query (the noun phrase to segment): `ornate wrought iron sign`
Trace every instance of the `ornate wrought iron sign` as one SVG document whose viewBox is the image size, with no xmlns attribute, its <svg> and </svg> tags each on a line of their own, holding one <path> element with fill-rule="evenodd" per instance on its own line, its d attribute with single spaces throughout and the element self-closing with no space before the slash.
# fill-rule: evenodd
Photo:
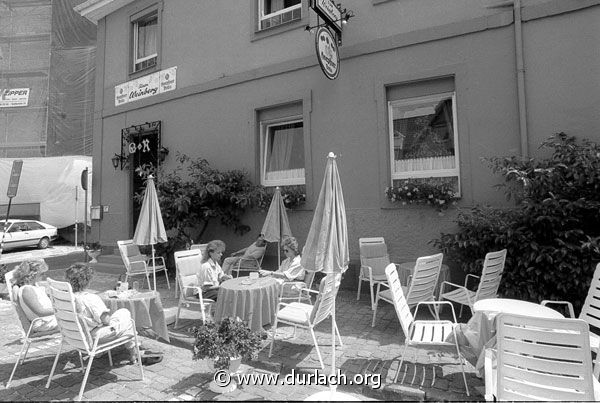
<svg viewBox="0 0 600 403">
<path fill-rule="evenodd" d="M 134 170 L 141 165 L 150 163 L 157 167 L 159 160 L 159 151 L 161 148 L 161 121 L 154 121 L 122 129 L 121 134 L 121 161 L 129 161 L 130 167 Z"/>
</svg>

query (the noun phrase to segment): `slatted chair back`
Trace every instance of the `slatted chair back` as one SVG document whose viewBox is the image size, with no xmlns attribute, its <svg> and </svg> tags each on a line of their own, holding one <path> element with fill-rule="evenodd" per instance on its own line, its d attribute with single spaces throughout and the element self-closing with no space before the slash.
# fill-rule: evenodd
<svg viewBox="0 0 600 403">
<path fill-rule="evenodd" d="M 202 262 L 202 250 L 198 248 L 174 252 L 174 257 L 177 274 L 177 279 L 179 286 L 182 291 L 182 299 L 193 297 L 193 290 L 185 287 L 197 285 L 197 274 L 199 273 Z"/>
<path fill-rule="evenodd" d="M 123 240 L 117 241 L 118 248 L 127 271 L 130 273 L 139 273 L 146 272 L 146 264 L 147 256 L 141 253 L 138 245 L 137 245 L 131 240 Z"/>
<path fill-rule="evenodd" d="M 319 292 L 311 313 L 310 322 L 314 327 L 331 315 L 338 289 L 340 284 L 341 278 L 341 274 L 327 274 L 321 281 L 319 288 Z"/>
<path fill-rule="evenodd" d="M 31 325 L 31 321 L 27 317 L 25 313 L 21 307 L 19 300 L 19 291 L 20 287 L 16 286 L 14 277 L 16 270 L 16 268 L 6 273 L 5 274 L 5 280 L 9 296 L 9 298 L 13 305 L 17 314 L 21 327 L 22 336 L 25 337 L 27 332 Z"/>
<path fill-rule="evenodd" d="M 530 400 L 591 401 L 595 400 L 589 339 L 589 326 L 585 321 L 577 319 L 546 319 L 507 314 L 501 314 L 497 322 L 497 382 L 496 399 L 500 401 L 513 400 L 511 401 Z"/>
<path fill-rule="evenodd" d="M 411 325 L 414 321 L 414 317 L 410 310 L 409 306 L 405 297 L 395 264 L 391 263 L 385 268 L 385 272 L 390 291 L 391 291 L 394 307 L 404 333 L 407 338 L 409 337 L 409 330 Z"/>
<path fill-rule="evenodd" d="M 473 303 L 480 300 L 491 298 L 496 298 L 502 277 L 505 265 L 507 250 L 505 249 L 495 252 L 490 252 L 486 254 L 478 288 L 476 292 L 475 300 Z"/>
<path fill-rule="evenodd" d="M 422 301 L 433 301 L 436 287 L 442 266 L 443 254 L 440 253 L 435 255 L 420 257 L 417 259 L 411 282 L 406 294 L 406 301 L 409 306 L 413 306 Z"/>
<path fill-rule="evenodd" d="M 600 263 L 598 263 L 595 270 L 584 304 L 580 313 L 579 318 L 585 320 L 590 325 L 600 329 Z"/>
<path fill-rule="evenodd" d="M 359 238 L 359 246 L 361 266 L 367 266 L 372 268 L 373 277 L 383 276 L 385 272 L 385 268 L 390 262 L 388 251 L 383 237 L 374 237 L 370 238 Z M 361 268 L 362 274 L 368 278 L 368 272 L 364 271 L 362 267 Z"/>
<path fill-rule="evenodd" d="M 75 298 L 71 285 L 66 282 L 61 282 L 48 278 L 48 283 L 50 290 L 50 294 L 60 332 L 63 338 L 63 343 L 72 347 L 78 350 L 83 351 L 89 354 L 93 345 L 93 339 L 90 333 L 90 330 L 85 322 L 79 318 L 76 307 Z"/>
</svg>

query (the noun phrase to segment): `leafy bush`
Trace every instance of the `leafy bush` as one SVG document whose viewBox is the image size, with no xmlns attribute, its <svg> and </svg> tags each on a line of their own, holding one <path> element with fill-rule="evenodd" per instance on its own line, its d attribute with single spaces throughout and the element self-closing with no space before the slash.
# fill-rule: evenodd
<svg viewBox="0 0 600 403">
<path fill-rule="evenodd" d="M 460 213 L 458 219 L 459 232 L 452 234 L 441 234 L 440 238 L 433 241 L 451 260 L 461 265 L 466 272 L 479 274 L 485 253 L 504 248 L 508 250 L 505 270 L 500 291 L 504 296 L 535 301 L 546 299 L 570 300 L 577 308 L 583 304 L 596 263 L 600 258 L 600 216 L 598 212 L 600 205 L 600 146 L 587 140 L 579 142 L 573 137 L 560 133 L 549 138 L 541 147 L 551 149 L 551 156 L 543 159 L 522 159 L 517 157 L 491 158 L 487 160 L 492 170 L 503 175 L 506 182 L 498 186 L 505 189 L 507 197 L 516 201 L 515 209 L 504 209 L 475 207 L 469 212 Z"/>
<path fill-rule="evenodd" d="M 207 160 L 200 158 L 192 159 L 185 154 L 177 153 L 177 166 L 171 173 L 160 170 L 156 173 L 158 198 L 164 223 L 169 237 L 169 243 L 165 250 L 159 250 L 159 254 L 166 253 L 182 248 L 201 238 L 210 222 L 216 221 L 240 234 L 245 233 L 251 229 L 240 220 L 246 209 L 254 205 L 260 205 L 267 197 L 263 187 L 250 182 L 245 172 L 239 170 L 221 171 L 211 167 Z M 155 166 L 147 165 L 137 169 L 137 173 L 144 178 L 155 173 Z M 143 191 L 134 197 L 139 204 L 143 199 Z"/>
<path fill-rule="evenodd" d="M 4 283 L 6 282 L 5 278 L 5 274 L 13 269 L 15 267 L 12 267 L 6 264 L 1 264 L 0 267 L 0 283 Z"/>
</svg>

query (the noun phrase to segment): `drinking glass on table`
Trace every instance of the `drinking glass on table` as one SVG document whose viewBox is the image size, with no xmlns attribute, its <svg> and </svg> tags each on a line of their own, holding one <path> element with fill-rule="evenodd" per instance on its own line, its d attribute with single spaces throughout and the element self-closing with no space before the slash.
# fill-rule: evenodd
<svg viewBox="0 0 600 403">
<path fill-rule="evenodd" d="M 250 280 L 257 280 L 259 277 L 259 273 L 257 272 L 250 272 L 249 276 Z"/>
</svg>

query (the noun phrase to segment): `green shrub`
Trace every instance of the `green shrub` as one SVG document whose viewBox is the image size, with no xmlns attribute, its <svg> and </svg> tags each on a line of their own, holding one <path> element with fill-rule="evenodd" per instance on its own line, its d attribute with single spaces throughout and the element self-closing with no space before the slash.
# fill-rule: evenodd
<svg viewBox="0 0 600 403">
<path fill-rule="evenodd" d="M 500 293 L 508 297 L 537 301 L 544 299 L 570 300 L 577 308 L 583 304 L 596 263 L 600 260 L 600 217 L 598 213 L 600 205 L 600 146 L 587 140 L 579 142 L 573 137 L 560 133 L 549 138 L 541 147 L 553 150 L 550 157 L 542 159 L 521 159 L 517 157 L 493 158 L 487 160 L 493 171 L 504 175 L 505 183 L 500 186 L 505 189 L 507 197 L 516 201 L 515 209 L 502 209 L 487 207 L 475 207 L 469 212 L 460 212 L 458 219 L 459 232 L 452 234 L 441 234 L 440 238 L 433 241 L 450 259 L 460 265 L 468 273 L 480 274 L 483 258 L 487 252 L 506 248 L 508 252 L 504 276 L 501 284 Z"/>
</svg>

